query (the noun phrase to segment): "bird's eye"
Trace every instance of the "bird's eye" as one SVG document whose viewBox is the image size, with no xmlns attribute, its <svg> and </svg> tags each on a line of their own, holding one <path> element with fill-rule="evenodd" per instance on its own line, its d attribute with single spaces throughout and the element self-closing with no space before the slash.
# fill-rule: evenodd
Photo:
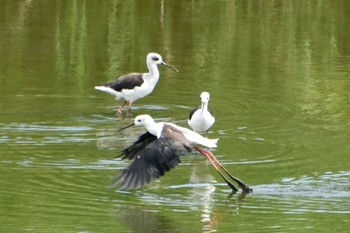
<svg viewBox="0 0 350 233">
<path fill-rule="evenodd" d="M 157 57 L 152 57 L 152 60 L 157 61 L 160 59 Z"/>
<path fill-rule="evenodd" d="M 141 119 L 138 119 L 138 122 L 141 122 Z"/>
</svg>

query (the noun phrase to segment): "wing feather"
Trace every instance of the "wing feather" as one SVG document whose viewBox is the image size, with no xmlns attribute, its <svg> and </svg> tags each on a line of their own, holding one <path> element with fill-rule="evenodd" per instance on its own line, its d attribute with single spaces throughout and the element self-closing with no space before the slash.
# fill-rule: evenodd
<svg viewBox="0 0 350 233">
<path fill-rule="evenodd" d="M 142 73 L 132 73 L 122 76 L 116 80 L 111 82 L 108 82 L 100 85 L 104 86 L 109 87 L 113 89 L 118 92 L 122 91 L 124 89 L 132 89 L 136 87 L 137 86 L 141 86 L 144 81 L 142 77 Z"/>
<path fill-rule="evenodd" d="M 143 134 L 130 146 L 122 150 L 122 152 L 115 157 L 121 157 L 121 159 L 129 158 L 127 159 L 132 160 L 133 160 L 137 154 L 149 144 L 156 140 L 157 138 L 157 137 L 151 134 L 148 131 Z"/>
<path fill-rule="evenodd" d="M 120 189 L 127 190 L 140 188 L 159 178 L 182 162 L 181 161 L 179 156 L 187 154 L 192 150 L 182 133 L 172 126 L 168 125 L 164 125 L 161 137 L 153 141 L 140 150 L 133 156 L 134 160 L 118 177 L 114 184 L 114 185 L 121 184 Z"/>
</svg>

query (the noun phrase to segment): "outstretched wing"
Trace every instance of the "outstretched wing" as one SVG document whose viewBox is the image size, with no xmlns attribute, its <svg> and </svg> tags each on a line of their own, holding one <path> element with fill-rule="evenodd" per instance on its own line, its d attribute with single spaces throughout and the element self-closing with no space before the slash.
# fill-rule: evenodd
<svg viewBox="0 0 350 233">
<path fill-rule="evenodd" d="M 124 89 L 132 89 L 136 87 L 137 86 L 141 86 L 144 81 L 141 73 L 131 73 L 126 75 L 125 75 L 114 81 L 102 84 L 100 85 L 104 86 L 109 87 L 113 89 L 118 92 L 119 92 Z"/>
<path fill-rule="evenodd" d="M 139 137 L 132 145 L 122 150 L 122 152 L 118 155 L 115 157 L 121 157 L 121 159 L 129 158 L 127 159 L 132 160 L 133 160 L 138 153 L 149 144 L 156 140 L 157 138 L 157 137 L 151 134 L 147 131 Z"/>
<path fill-rule="evenodd" d="M 134 160 L 119 176 L 113 185 L 121 184 L 120 189 L 124 190 L 135 189 L 142 187 L 154 180 L 159 178 L 176 166 L 181 163 L 180 156 L 187 154 L 191 151 L 191 149 L 186 138 L 172 126 L 164 125 L 161 137 L 148 145 L 135 156 Z"/>
</svg>

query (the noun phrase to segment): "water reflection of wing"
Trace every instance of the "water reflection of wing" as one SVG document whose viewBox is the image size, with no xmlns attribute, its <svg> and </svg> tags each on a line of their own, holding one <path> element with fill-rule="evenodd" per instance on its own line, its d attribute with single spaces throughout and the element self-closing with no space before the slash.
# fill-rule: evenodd
<svg viewBox="0 0 350 233">
<path fill-rule="evenodd" d="M 176 223 L 173 219 L 165 217 L 159 210 L 149 209 L 145 208 L 145 206 L 124 205 L 117 211 L 120 215 L 119 218 L 131 228 L 132 232 L 139 233 L 144 233 L 167 232 L 172 232 L 176 233 L 179 232 L 183 232 L 183 227 L 179 226 L 177 220 Z"/>
</svg>

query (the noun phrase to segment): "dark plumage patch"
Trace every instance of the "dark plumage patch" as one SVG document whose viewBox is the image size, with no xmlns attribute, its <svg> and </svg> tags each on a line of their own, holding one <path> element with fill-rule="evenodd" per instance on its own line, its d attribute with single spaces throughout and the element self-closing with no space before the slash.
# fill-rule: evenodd
<svg viewBox="0 0 350 233">
<path fill-rule="evenodd" d="M 118 92 L 122 91 L 124 89 L 133 89 L 137 86 L 141 86 L 144 81 L 141 73 L 132 73 L 125 75 L 114 81 L 102 84 L 100 85 L 105 86 L 106 86 L 111 88 Z"/>
<path fill-rule="evenodd" d="M 193 115 L 196 111 L 201 109 L 201 106 L 200 106 L 198 107 L 197 107 L 193 109 L 192 110 L 189 115 L 189 120 L 191 120 Z M 213 117 L 213 115 L 212 113 L 209 109 L 208 107 L 208 111 Z"/>
<path fill-rule="evenodd" d="M 114 184 L 114 185 L 121 184 L 120 189 L 126 190 L 139 188 L 144 186 L 154 180 L 159 178 L 176 166 L 181 163 L 180 156 L 185 155 L 191 152 L 191 147 L 187 139 L 175 128 L 169 125 L 164 125 L 161 137 L 148 144 L 141 149 L 141 145 L 138 149 L 138 152 L 131 156 L 134 160 L 119 176 Z M 138 141 L 144 136 L 145 138 L 150 139 L 146 133 L 141 136 Z"/>
<path fill-rule="evenodd" d="M 115 157 L 121 157 L 121 159 L 129 158 L 127 159 L 132 160 L 133 160 L 137 154 L 149 144 L 153 142 L 153 141 L 157 139 L 157 137 L 151 134 L 148 131 L 143 134 L 130 146 L 122 150 L 122 152 L 118 155 Z"/>
<path fill-rule="evenodd" d="M 197 108 L 193 108 L 189 115 L 189 119 L 190 121 L 192 117 L 195 112 L 201 108 L 199 107 L 195 107 Z"/>
<path fill-rule="evenodd" d="M 155 56 L 153 57 L 152 58 L 153 61 L 158 61 L 159 59 L 159 57 Z"/>
</svg>

